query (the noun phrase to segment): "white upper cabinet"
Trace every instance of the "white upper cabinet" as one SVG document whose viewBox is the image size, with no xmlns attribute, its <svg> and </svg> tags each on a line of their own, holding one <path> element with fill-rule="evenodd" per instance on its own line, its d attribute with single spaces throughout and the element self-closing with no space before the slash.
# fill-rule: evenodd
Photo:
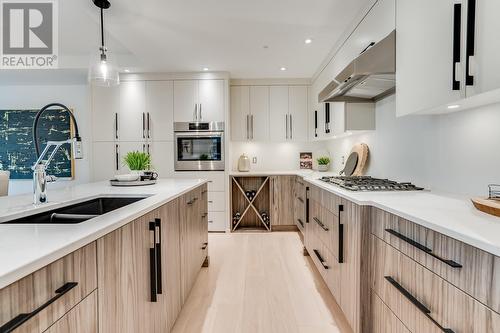
<svg viewBox="0 0 500 333">
<path fill-rule="evenodd" d="M 263 86 L 252 86 L 250 89 L 250 106 L 249 125 L 249 129 L 250 139 L 256 141 L 268 141 L 270 136 L 269 133 L 270 128 L 269 117 L 269 87 Z"/>
<path fill-rule="evenodd" d="M 146 81 L 146 136 L 149 141 L 173 141 L 173 81 Z"/>
<path fill-rule="evenodd" d="M 104 87 L 92 86 L 92 129 L 93 141 L 100 142 L 113 141 L 118 139 L 118 115 L 120 108 L 120 86 L 106 88 Z"/>
<path fill-rule="evenodd" d="M 270 141 L 283 141 L 289 138 L 290 125 L 289 127 L 289 86 L 271 86 L 269 89 L 269 100 L 270 110 L 269 121 L 272 126 L 270 133 Z"/>
<path fill-rule="evenodd" d="M 146 128 L 145 81 L 129 81 L 120 83 L 120 108 L 118 125 L 119 141 L 137 141 L 146 140 Z"/>
<path fill-rule="evenodd" d="M 224 80 L 200 80 L 198 85 L 199 97 L 199 113 L 201 121 L 224 121 L 225 117 L 224 112 Z"/>
<path fill-rule="evenodd" d="M 230 89 L 231 102 L 230 109 L 231 135 L 231 139 L 234 141 L 244 141 L 249 139 L 249 129 L 248 125 L 250 112 L 250 86 L 232 86 Z"/>
<path fill-rule="evenodd" d="M 307 115 L 308 113 L 308 86 L 289 86 L 289 127 L 288 140 L 303 142 L 307 141 L 307 137 L 308 119 Z"/>
<path fill-rule="evenodd" d="M 174 121 L 179 122 L 202 121 L 222 121 L 225 119 L 224 114 L 224 80 L 182 80 L 174 82 Z"/>
<path fill-rule="evenodd" d="M 500 30 L 498 15 L 500 8 L 500 0 L 444 0 L 440 1 L 424 0 L 420 1 L 400 0 L 397 7 L 397 68 L 396 72 L 397 86 L 397 115 L 442 113 L 469 108 L 500 101 L 500 40 L 497 35 Z"/>
</svg>

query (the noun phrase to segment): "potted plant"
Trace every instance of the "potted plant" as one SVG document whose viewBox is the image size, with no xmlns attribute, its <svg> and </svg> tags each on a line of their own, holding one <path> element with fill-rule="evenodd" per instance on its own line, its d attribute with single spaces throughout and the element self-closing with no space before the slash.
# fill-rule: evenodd
<svg viewBox="0 0 500 333">
<path fill-rule="evenodd" d="M 318 166 L 318 170 L 322 172 L 325 172 L 329 170 L 330 163 L 331 159 L 330 158 L 326 156 L 322 156 L 322 157 L 317 158 Z"/>
<path fill-rule="evenodd" d="M 123 159 L 124 163 L 131 171 L 134 174 L 142 175 L 143 172 L 151 168 L 151 156 L 147 153 L 136 151 L 131 151 L 126 154 Z"/>
</svg>

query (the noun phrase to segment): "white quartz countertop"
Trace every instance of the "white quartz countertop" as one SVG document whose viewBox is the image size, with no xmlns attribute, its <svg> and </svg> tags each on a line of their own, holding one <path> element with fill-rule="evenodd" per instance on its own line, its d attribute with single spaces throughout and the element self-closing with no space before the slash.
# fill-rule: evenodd
<svg viewBox="0 0 500 333">
<path fill-rule="evenodd" d="M 48 189 L 49 203 L 37 207 L 32 204 L 32 195 L 24 195 L 0 198 L 0 289 L 84 246 L 114 230 L 176 198 L 207 181 L 200 179 L 161 179 L 155 185 L 135 187 L 111 187 L 108 182 L 103 182 L 69 186 L 65 189 L 55 190 Z M 123 196 L 136 197 L 148 197 L 144 199 L 95 218 L 78 224 L 1 224 L 6 221 L 92 199 L 100 196 L 117 197 Z"/>
<path fill-rule="evenodd" d="M 343 189 L 337 186 L 323 182 L 318 179 L 324 176 L 329 176 L 335 174 L 304 170 L 295 171 L 271 171 L 229 172 L 233 176 L 299 175 L 306 181 L 360 205 L 374 206 L 413 222 L 498 256 L 500 256 L 500 218 L 481 212 L 475 208 L 468 197 L 430 191 L 396 192 L 355 192 Z"/>
</svg>

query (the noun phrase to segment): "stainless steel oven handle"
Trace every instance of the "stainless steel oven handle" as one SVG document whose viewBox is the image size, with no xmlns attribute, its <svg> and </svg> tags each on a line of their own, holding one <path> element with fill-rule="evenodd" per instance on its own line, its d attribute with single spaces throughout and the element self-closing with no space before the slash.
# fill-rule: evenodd
<svg viewBox="0 0 500 333">
<path fill-rule="evenodd" d="M 194 115 L 194 119 L 195 121 L 198 120 L 198 104 L 195 103 Z"/>
<path fill-rule="evenodd" d="M 254 117 L 255 116 L 251 115 L 251 138 L 253 141 L 254 137 Z"/>
</svg>

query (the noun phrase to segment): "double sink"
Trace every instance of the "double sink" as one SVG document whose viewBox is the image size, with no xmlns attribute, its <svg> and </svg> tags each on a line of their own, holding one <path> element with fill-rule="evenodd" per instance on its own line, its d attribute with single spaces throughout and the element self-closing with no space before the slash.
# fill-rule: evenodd
<svg viewBox="0 0 500 333">
<path fill-rule="evenodd" d="M 126 206 L 146 198 L 148 197 L 99 197 L 89 200 L 47 211 L 4 222 L 6 224 L 77 224 Z"/>
</svg>

